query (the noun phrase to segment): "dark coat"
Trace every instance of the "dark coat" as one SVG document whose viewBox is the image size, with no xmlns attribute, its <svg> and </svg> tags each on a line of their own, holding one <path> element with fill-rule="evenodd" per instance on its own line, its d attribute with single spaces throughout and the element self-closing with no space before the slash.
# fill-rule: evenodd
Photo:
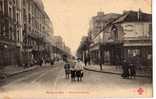
<svg viewBox="0 0 156 99">
<path fill-rule="evenodd" d="M 130 76 L 135 76 L 136 74 L 136 68 L 134 64 L 132 64 L 129 66 L 130 72 Z"/>
<path fill-rule="evenodd" d="M 122 77 L 129 77 L 129 66 L 128 62 L 123 62 L 122 64 L 123 74 L 122 72 Z"/>
<path fill-rule="evenodd" d="M 68 63 L 67 62 L 64 66 L 65 72 L 66 74 L 70 74 L 70 64 Z"/>
</svg>

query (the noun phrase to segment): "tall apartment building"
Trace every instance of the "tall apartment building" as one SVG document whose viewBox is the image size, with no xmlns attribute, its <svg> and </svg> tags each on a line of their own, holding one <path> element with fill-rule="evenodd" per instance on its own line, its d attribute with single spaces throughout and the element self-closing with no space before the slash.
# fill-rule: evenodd
<svg viewBox="0 0 156 99">
<path fill-rule="evenodd" d="M 0 55 L 0 65 L 5 65 L 20 64 L 21 55 L 22 41 L 22 34 L 21 11 L 21 0 L 0 0 Z"/>
<path fill-rule="evenodd" d="M 53 33 L 52 23 L 46 12 L 44 11 L 44 7 L 42 1 L 43 0 L 0 0 L 0 55 L 0 65 L 4 66 L 7 65 L 21 65 L 24 63 L 31 63 L 34 59 L 38 60 L 38 58 L 42 58 L 46 57 L 46 52 L 48 48 L 47 48 L 48 38 L 51 34 L 50 33 L 54 34 Z"/>
<path fill-rule="evenodd" d="M 23 52 L 23 56 L 25 56 L 24 61 L 25 62 L 32 62 L 33 59 L 38 60 L 40 59 L 38 58 L 44 58 L 45 56 L 46 45 L 47 39 L 51 32 L 53 32 L 52 27 L 52 23 L 46 12 L 44 11 L 44 7 L 42 1 L 40 0 L 23 0 L 22 5 L 22 9 L 23 25 L 23 29 L 22 27 L 23 33 L 23 45 L 24 49 Z"/>
</svg>

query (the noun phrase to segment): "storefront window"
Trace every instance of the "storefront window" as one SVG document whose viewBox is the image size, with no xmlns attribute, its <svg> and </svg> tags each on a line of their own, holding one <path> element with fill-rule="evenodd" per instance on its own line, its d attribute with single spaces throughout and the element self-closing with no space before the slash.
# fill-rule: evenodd
<svg viewBox="0 0 156 99">
<path fill-rule="evenodd" d="M 140 50 L 138 49 L 129 49 L 128 51 L 128 55 L 129 57 L 134 56 L 136 56 L 140 55 Z"/>
<path fill-rule="evenodd" d="M 152 24 L 149 24 L 149 35 L 151 38 L 152 34 Z"/>
<path fill-rule="evenodd" d="M 105 63 L 109 63 L 110 61 L 110 55 L 109 51 L 106 51 L 105 53 L 104 60 L 105 58 Z"/>
<path fill-rule="evenodd" d="M 0 10 L 1 12 L 3 7 L 2 6 L 2 1 L 0 1 Z"/>
<path fill-rule="evenodd" d="M 0 23 L 0 36 L 2 36 L 2 27 Z"/>
</svg>

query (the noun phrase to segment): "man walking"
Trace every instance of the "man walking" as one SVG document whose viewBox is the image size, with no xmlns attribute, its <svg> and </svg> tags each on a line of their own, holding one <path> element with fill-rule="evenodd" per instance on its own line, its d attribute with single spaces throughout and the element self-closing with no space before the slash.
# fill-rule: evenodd
<svg viewBox="0 0 156 99">
<path fill-rule="evenodd" d="M 84 60 L 85 66 L 87 66 L 87 60 L 88 62 L 87 58 L 86 56 Z"/>
<path fill-rule="evenodd" d="M 122 63 L 122 66 L 123 72 L 121 76 L 123 77 L 123 79 L 127 78 L 128 80 L 129 76 L 129 65 L 126 59 L 124 59 Z"/>
<path fill-rule="evenodd" d="M 136 65 L 139 65 L 140 64 L 137 56 L 132 56 L 131 59 L 129 66 L 130 73 L 130 77 L 131 79 L 134 78 L 135 80 L 136 74 Z"/>
</svg>

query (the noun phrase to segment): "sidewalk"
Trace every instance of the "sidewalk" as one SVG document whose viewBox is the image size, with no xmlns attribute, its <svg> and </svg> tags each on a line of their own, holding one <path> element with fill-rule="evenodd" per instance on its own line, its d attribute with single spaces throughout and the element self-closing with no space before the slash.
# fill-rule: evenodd
<svg viewBox="0 0 156 99">
<path fill-rule="evenodd" d="M 116 68 L 116 66 L 108 65 L 103 65 L 102 69 L 103 68 L 104 69 L 100 70 L 100 66 L 98 65 L 90 65 L 85 67 L 83 67 L 87 70 L 97 72 L 106 73 L 120 75 L 122 74 L 122 68 L 121 67 L 119 68 L 120 67 Z M 151 75 L 150 71 L 142 71 L 144 70 L 140 71 L 142 70 L 137 70 L 136 72 L 136 76 L 139 77 L 152 77 L 152 73 Z"/>
<path fill-rule="evenodd" d="M 21 73 L 33 70 L 41 66 L 37 65 L 36 65 L 29 67 L 25 68 L 22 66 L 15 66 L 11 65 L 13 66 L 8 66 L 3 69 L 2 73 L 4 73 L 7 77 L 10 76 L 11 76 Z M 47 67 L 52 65 L 50 64 L 44 64 L 43 62 L 42 67 Z M 56 65 L 60 63 L 58 63 L 53 64 Z"/>
<path fill-rule="evenodd" d="M 33 66 L 31 67 L 25 68 L 21 66 L 10 66 L 4 67 L 6 68 L 2 71 L 6 74 L 7 78 L 8 76 L 12 76 L 17 74 L 25 72 L 30 71 L 37 68 L 38 67 L 40 66 L 35 65 L 37 66 Z"/>
</svg>

